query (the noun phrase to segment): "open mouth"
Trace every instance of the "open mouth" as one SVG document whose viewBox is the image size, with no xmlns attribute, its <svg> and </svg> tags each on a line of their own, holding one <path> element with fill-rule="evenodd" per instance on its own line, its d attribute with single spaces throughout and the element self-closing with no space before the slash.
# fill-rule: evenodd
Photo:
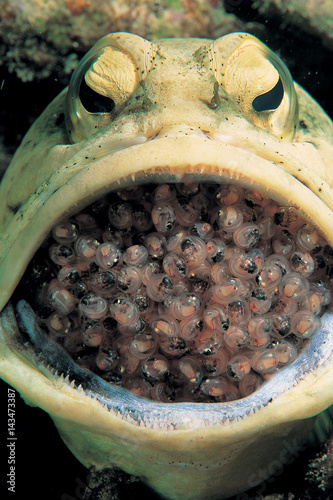
<svg viewBox="0 0 333 500">
<path fill-rule="evenodd" d="M 27 314 L 28 306 L 22 301 L 19 306 L 21 328 L 29 334 L 41 361 L 60 374 L 71 375 L 77 384 L 89 385 L 89 376 L 128 390 L 138 396 L 165 403 L 176 402 L 216 403 L 234 401 L 248 396 L 284 367 L 294 363 L 321 327 L 321 318 L 331 300 L 332 248 L 316 230 L 290 207 L 283 206 L 256 191 L 245 189 L 235 184 L 186 182 L 171 184 L 142 184 L 114 191 L 56 225 L 33 258 L 15 293 L 14 300 L 25 299 L 35 311 L 34 326 L 28 325 Z"/>
</svg>

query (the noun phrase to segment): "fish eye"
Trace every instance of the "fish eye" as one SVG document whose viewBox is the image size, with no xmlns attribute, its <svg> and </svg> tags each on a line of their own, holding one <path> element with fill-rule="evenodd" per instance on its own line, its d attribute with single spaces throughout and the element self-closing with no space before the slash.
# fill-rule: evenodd
<svg viewBox="0 0 333 500">
<path fill-rule="evenodd" d="M 95 91 L 86 83 L 85 79 L 83 79 L 80 86 L 79 95 L 82 104 L 85 109 L 90 113 L 110 113 L 114 110 L 115 106 L 115 102 L 109 97 L 104 96 Z"/>
<path fill-rule="evenodd" d="M 74 71 L 70 81 L 66 101 L 66 123 L 68 132 L 72 142 L 78 142 L 90 136 L 113 121 L 122 111 L 138 88 L 141 80 L 145 78 L 150 69 L 150 64 L 153 52 L 151 43 L 136 35 L 121 33 L 108 35 L 99 40 L 85 56 Z"/>
<path fill-rule="evenodd" d="M 263 94 L 256 97 L 252 102 L 253 109 L 258 112 L 267 111 L 272 111 L 277 109 L 280 105 L 282 101 L 284 93 L 283 85 L 280 76 L 279 79 L 275 86 L 269 91 Z"/>
<path fill-rule="evenodd" d="M 209 48 L 210 62 L 215 78 L 249 122 L 281 139 L 292 139 L 295 132 L 298 113 L 298 103 L 294 83 L 288 69 L 281 59 L 266 46 L 253 36 L 245 33 L 232 33 L 216 40 Z"/>
</svg>

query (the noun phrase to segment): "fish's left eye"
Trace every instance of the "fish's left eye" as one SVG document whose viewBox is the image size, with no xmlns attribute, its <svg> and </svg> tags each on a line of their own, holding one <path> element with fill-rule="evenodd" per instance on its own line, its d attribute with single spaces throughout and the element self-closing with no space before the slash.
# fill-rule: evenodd
<svg viewBox="0 0 333 500">
<path fill-rule="evenodd" d="M 208 50 L 210 57 L 211 68 L 217 81 L 238 107 L 246 119 L 258 127 L 282 139 L 292 139 L 296 128 L 298 109 L 297 98 L 293 81 L 288 69 L 281 59 L 266 46 L 253 36 L 245 33 L 233 33 L 218 39 L 212 43 Z"/>
</svg>

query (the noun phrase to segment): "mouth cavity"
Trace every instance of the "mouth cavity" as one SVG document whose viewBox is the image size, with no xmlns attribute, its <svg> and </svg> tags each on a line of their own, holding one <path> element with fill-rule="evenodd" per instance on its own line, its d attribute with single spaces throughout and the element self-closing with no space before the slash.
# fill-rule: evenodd
<svg viewBox="0 0 333 500">
<path fill-rule="evenodd" d="M 120 386 L 139 396 L 162 402 L 196 402 L 205 403 L 226 402 L 243 398 L 254 392 L 282 368 L 292 363 L 320 328 L 322 316 L 331 300 L 332 248 L 313 227 L 300 217 L 292 207 L 285 207 L 257 192 L 231 184 L 203 183 L 179 183 L 175 184 L 145 184 L 113 192 L 55 226 L 32 260 L 15 293 L 15 298 L 24 299 L 32 305 L 41 332 L 67 351 L 84 379 L 89 372 L 109 383 Z M 65 363 L 66 356 L 58 362 Z"/>
</svg>

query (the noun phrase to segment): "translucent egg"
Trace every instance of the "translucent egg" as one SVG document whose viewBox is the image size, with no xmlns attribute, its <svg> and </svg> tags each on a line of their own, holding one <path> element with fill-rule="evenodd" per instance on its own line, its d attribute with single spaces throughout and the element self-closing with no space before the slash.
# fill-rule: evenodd
<svg viewBox="0 0 333 500">
<path fill-rule="evenodd" d="M 253 313 L 261 314 L 265 314 L 270 310 L 272 302 L 271 297 L 265 288 L 254 288 L 251 293 L 250 297 L 248 299 L 248 303 L 250 308 Z"/>
<path fill-rule="evenodd" d="M 51 260 L 57 265 L 64 266 L 72 264 L 75 260 L 75 255 L 72 247 L 68 246 L 69 245 L 58 244 L 54 244 L 50 247 L 49 251 L 49 255 Z"/>
<path fill-rule="evenodd" d="M 218 188 L 216 195 L 216 198 L 219 202 L 220 203 L 226 206 L 232 205 L 241 201 L 243 197 L 244 190 L 240 187 L 232 185 L 223 185 Z"/>
<path fill-rule="evenodd" d="M 251 349 L 261 349 L 267 347 L 270 341 L 270 334 L 272 330 L 273 325 L 272 321 L 270 317 L 264 316 L 256 316 L 252 317 L 248 323 L 249 340 L 248 347 Z"/>
<path fill-rule="evenodd" d="M 225 396 L 229 390 L 229 385 L 225 379 L 221 377 L 215 377 L 217 378 L 205 379 L 200 385 L 200 391 L 204 394 L 211 397 L 217 398 L 218 400 L 222 400 Z"/>
<path fill-rule="evenodd" d="M 147 249 L 149 256 L 153 259 L 159 260 L 162 259 L 165 254 L 166 250 L 166 240 L 164 236 L 156 232 L 153 232 L 148 235 L 145 240 L 145 246 Z"/>
<path fill-rule="evenodd" d="M 251 316 L 251 311 L 247 302 L 241 299 L 239 299 L 232 302 L 229 302 L 227 308 L 227 313 L 229 318 L 230 324 L 242 325 L 246 325 L 249 320 Z"/>
<path fill-rule="evenodd" d="M 146 316 L 153 310 L 154 304 L 148 296 L 146 289 L 144 286 L 142 286 L 136 290 L 132 295 L 131 298 L 136 305 L 138 306 L 139 310 L 139 312 L 144 314 L 146 318 Z"/>
<path fill-rule="evenodd" d="M 103 297 L 90 293 L 80 299 L 79 306 L 79 310 L 82 315 L 92 319 L 99 319 L 105 316 L 107 312 L 108 306 L 107 301 Z"/>
<path fill-rule="evenodd" d="M 79 230 L 78 226 L 74 221 L 66 220 L 60 223 L 53 227 L 52 231 L 52 235 L 56 242 L 62 245 L 67 245 L 74 242 L 78 238 L 79 234 Z"/>
<path fill-rule="evenodd" d="M 75 222 L 78 224 L 80 232 L 84 232 L 89 233 L 87 232 L 92 232 L 97 228 L 97 224 L 95 218 L 89 214 L 85 213 L 81 213 L 75 216 Z"/>
<path fill-rule="evenodd" d="M 198 336 L 195 340 L 196 349 L 199 354 L 209 356 L 217 353 L 220 348 L 222 344 L 223 338 L 222 334 L 218 330 L 213 331 L 207 328 L 205 328 Z"/>
<path fill-rule="evenodd" d="M 129 326 L 134 324 L 138 321 L 139 317 L 139 311 L 138 307 L 134 302 L 129 299 L 125 297 L 120 297 L 112 300 L 109 308 L 111 316 L 119 323 L 125 326 Z"/>
<path fill-rule="evenodd" d="M 164 356 L 160 355 L 155 355 L 154 357 L 149 359 L 144 362 L 141 368 L 143 374 L 150 379 L 160 379 L 165 376 L 168 372 L 169 364 L 168 366 L 168 361 Z"/>
<path fill-rule="evenodd" d="M 77 283 L 80 281 L 80 274 L 76 268 L 72 266 L 63 266 L 59 271 L 57 275 L 57 280 L 60 285 L 65 288 L 71 288 Z"/>
<path fill-rule="evenodd" d="M 184 198 L 177 198 L 175 201 L 174 207 L 176 215 L 177 221 L 180 225 L 187 227 L 192 224 L 197 220 L 198 216 L 198 212 L 192 205 L 190 201 Z"/>
<path fill-rule="evenodd" d="M 132 354 L 131 352 L 127 350 L 128 351 L 123 352 L 119 361 L 118 369 L 123 376 L 126 381 L 126 376 L 132 376 L 137 373 L 138 373 L 140 365 L 140 359 Z"/>
<path fill-rule="evenodd" d="M 288 299 L 284 297 L 280 297 L 274 304 L 272 308 L 273 311 L 284 315 L 289 316 L 293 315 L 297 310 L 298 306 L 298 302 L 297 301 L 292 299 Z"/>
<path fill-rule="evenodd" d="M 114 202 L 110 207 L 108 213 L 108 217 L 111 224 L 118 229 L 130 228 L 132 224 L 132 212 L 131 207 L 128 203 L 124 202 Z"/>
<path fill-rule="evenodd" d="M 157 302 L 161 302 L 165 300 L 172 293 L 174 284 L 172 278 L 165 274 L 157 274 L 152 277 L 147 285 L 147 293 L 149 297 L 153 300 Z"/>
<path fill-rule="evenodd" d="M 178 333 L 179 328 L 178 327 L 178 323 L 171 318 L 172 317 L 162 316 L 158 316 L 160 317 L 155 318 L 152 323 L 152 328 L 155 333 L 159 335 L 163 335 L 167 337 L 176 337 Z"/>
<path fill-rule="evenodd" d="M 117 289 L 117 277 L 115 273 L 111 271 L 101 271 L 93 274 L 90 279 L 90 285 L 93 291 L 98 295 L 105 297 L 111 297 L 113 292 Z"/>
<path fill-rule="evenodd" d="M 114 267 L 119 263 L 121 256 L 121 252 L 116 246 L 109 242 L 101 244 L 98 248 L 96 252 L 96 261 L 99 266 L 104 269 L 110 269 Z"/>
<path fill-rule="evenodd" d="M 316 292 L 320 297 L 321 305 L 325 306 L 329 304 L 331 300 L 331 292 L 330 288 L 327 283 L 324 282 L 320 280 L 319 280 L 311 282 L 310 290 Z"/>
<path fill-rule="evenodd" d="M 298 298 L 302 294 L 308 292 L 310 287 L 309 282 L 297 273 L 290 273 L 283 277 L 279 287 L 280 294 L 288 299 L 294 299 Z"/>
<path fill-rule="evenodd" d="M 118 285 L 121 290 L 129 294 L 132 294 L 136 292 L 140 286 L 142 282 L 142 276 L 140 271 L 137 267 L 133 266 L 124 266 L 120 271 L 118 275 Z"/>
<path fill-rule="evenodd" d="M 315 267 L 314 261 L 310 254 L 306 252 L 294 252 L 291 256 L 290 260 L 291 264 L 292 271 L 299 273 L 301 276 L 306 277 L 310 276 L 313 272 Z"/>
<path fill-rule="evenodd" d="M 184 355 L 188 350 L 186 341 L 182 338 L 177 336 L 178 337 L 161 337 L 159 340 L 159 345 L 160 351 L 168 357 L 179 357 Z"/>
<path fill-rule="evenodd" d="M 288 273 L 291 271 L 290 266 L 290 264 L 286 257 L 282 255 L 276 254 L 271 254 L 265 261 L 265 266 L 268 268 L 273 265 L 279 267 L 281 271 L 281 276 L 284 277 L 286 273 Z"/>
<path fill-rule="evenodd" d="M 298 230 L 296 236 L 296 242 L 299 248 L 303 251 L 308 252 L 314 250 L 319 240 L 319 236 L 317 230 L 312 226 L 308 224 L 303 224 Z"/>
<path fill-rule="evenodd" d="M 146 263 L 148 259 L 148 252 L 146 248 L 142 245 L 134 245 L 127 248 L 127 249 L 123 254 L 123 260 L 125 264 L 140 267 L 146 264 Z"/>
<path fill-rule="evenodd" d="M 270 199 L 263 195 L 259 192 L 252 190 L 251 191 L 247 191 L 245 195 L 245 198 L 250 206 L 256 206 L 265 207 L 269 204 L 270 200 Z"/>
<path fill-rule="evenodd" d="M 259 229 L 260 237 L 262 239 L 266 240 L 271 239 L 274 235 L 276 231 L 276 226 L 272 217 L 265 217 L 257 221 L 257 225 Z"/>
<path fill-rule="evenodd" d="M 289 342 L 282 340 L 283 341 L 278 341 L 274 342 L 269 346 L 274 352 L 278 357 L 279 364 L 282 365 L 287 365 L 293 362 L 297 357 L 297 349 L 294 345 Z"/>
<path fill-rule="evenodd" d="M 207 250 L 206 245 L 203 240 L 195 236 L 186 236 L 181 239 L 180 243 L 180 247 L 181 255 L 186 262 L 189 267 L 197 266 L 201 264 L 206 258 L 207 254 Z"/>
<path fill-rule="evenodd" d="M 257 225 L 252 223 L 245 223 L 236 229 L 233 235 L 233 240 L 235 244 L 239 247 L 243 249 L 251 249 L 258 241 L 260 236 L 259 229 Z"/>
<path fill-rule="evenodd" d="M 152 195 L 152 198 L 156 204 L 163 201 L 166 202 L 173 200 L 176 198 L 176 190 L 174 185 L 170 184 L 160 184 L 154 191 Z"/>
<path fill-rule="evenodd" d="M 256 277 L 256 281 L 259 286 L 263 288 L 268 292 L 274 291 L 280 284 L 282 279 L 282 275 L 281 268 L 275 264 L 270 264 L 266 263 L 268 264 L 264 264 L 263 268 L 261 269 Z"/>
<path fill-rule="evenodd" d="M 208 240 L 209 238 L 213 237 L 214 231 L 211 225 L 207 222 L 204 222 L 198 221 L 196 222 L 190 226 L 189 230 L 189 234 L 200 238 L 204 240 Z"/>
<path fill-rule="evenodd" d="M 231 325 L 228 329 L 223 335 L 225 344 L 233 351 L 236 351 L 245 346 L 249 344 L 249 335 L 248 331 L 244 328 L 236 325 Z"/>
<path fill-rule="evenodd" d="M 61 314 L 57 313 L 53 313 L 46 319 L 46 324 L 50 332 L 57 336 L 61 337 L 69 335 L 73 331 L 74 325 L 73 321 L 66 315 Z"/>
<path fill-rule="evenodd" d="M 194 384 L 199 384 L 202 379 L 202 369 L 199 363 L 195 358 L 188 356 L 183 356 L 178 362 L 178 368 L 181 376 L 188 382 Z"/>
<path fill-rule="evenodd" d="M 170 232 L 175 226 L 176 222 L 176 214 L 174 209 L 171 203 L 167 202 L 160 202 L 153 206 L 152 213 L 151 215 L 153 223 L 157 231 L 163 233 L 161 234 L 166 234 Z"/>
<path fill-rule="evenodd" d="M 225 244 L 223 240 L 217 238 L 213 238 L 206 242 L 207 254 L 207 259 L 213 264 L 220 263 L 224 261 L 225 255 Z"/>
<path fill-rule="evenodd" d="M 233 232 L 243 224 L 243 215 L 241 209 L 236 205 L 232 205 L 230 206 L 226 206 L 222 208 L 218 211 L 217 218 L 216 220 L 219 227 L 227 232 Z"/>
<path fill-rule="evenodd" d="M 174 298 L 173 305 L 173 312 L 176 318 L 180 320 L 188 319 L 192 317 L 197 314 L 200 308 L 201 304 L 199 297 L 193 294 L 186 293 L 181 295 Z"/>
<path fill-rule="evenodd" d="M 147 285 L 153 276 L 160 273 L 161 271 L 160 265 L 156 262 L 148 262 L 141 268 L 142 272 L 142 280 L 144 285 L 147 286 Z"/>
<path fill-rule="evenodd" d="M 94 322 L 86 323 L 83 330 L 82 331 L 82 339 L 84 343 L 84 344 L 90 347 L 95 347 L 99 346 L 102 342 L 104 338 L 104 330 L 102 326 L 96 321 Z"/>
<path fill-rule="evenodd" d="M 295 242 L 293 236 L 288 232 L 290 231 L 282 230 L 277 236 L 277 238 L 273 239 L 272 243 L 272 247 L 274 251 L 276 254 L 280 254 L 286 257 L 290 256 L 290 255 L 294 249 L 295 245 Z"/>
<path fill-rule="evenodd" d="M 321 320 L 311 312 L 302 310 L 295 314 L 291 320 L 291 330 L 297 337 L 305 339 L 311 337 L 319 328 L 321 324 Z"/>
<path fill-rule="evenodd" d="M 248 358 L 244 355 L 240 354 L 230 359 L 227 366 L 227 374 L 230 379 L 239 381 L 243 379 L 244 377 L 250 373 L 251 369 L 251 364 Z"/>
<path fill-rule="evenodd" d="M 277 366 L 279 362 L 278 355 L 273 352 L 275 351 L 268 349 L 263 350 L 265 351 L 259 351 L 252 354 L 250 359 L 252 368 L 259 373 L 269 373 L 274 370 Z"/>
<path fill-rule="evenodd" d="M 147 231 L 153 226 L 152 221 L 150 215 L 146 209 L 141 205 L 135 205 L 132 210 L 132 221 L 133 227 L 139 231 Z"/>
<path fill-rule="evenodd" d="M 189 341 L 195 339 L 202 331 L 204 327 L 204 324 L 200 316 L 195 316 L 189 319 L 183 320 L 182 320 L 179 325 L 179 335 L 184 339 Z"/>
<path fill-rule="evenodd" d="M 175 391 L 173 387 L 164 382 L 156 382 L 151 390 L 150 396 L 152 400 L 168 403 L 174 401 L 175 397 Z"/>
<path fill-rule="evenodd" d="M 241 253 L 239 254 L 235 254 L 229 261 L 229 268 L 232 274 L 236 277 L 243 279 L 252 279 L 256 275 L 258 271 L 258 267 L 254 259 L 249 255 L 245 253 Z"/>
<path fill-rule="evenodd" d="M 150 395 L 151 390 L 151 386 L 149 382 L 143 379 L 137 379 L 126 382 L 125 387 L 127 389 L 133 394 L 140 397 L 148 398 Z"/>
<path fill-rule="evenodd" d="M 116 247 L 121 248 L 122 248 L 123 244 L 123 238 L 122 234 L 120 230 L 115 230 L 109 223 L 102 234 L 102 238 L 103 242 L 112 242 Z"/>
<path fill-rule="evenodd" d="M 256 375 L 251 373 L 247 375 L 239 382 L 239 387 L 240 393 L 242 397 L 246 397 L 254 392 L 259 388 L 262 383 L 261 379 Z"/>
<path fill-rule="evenodd" d="M 181 279 L 185 277 L 187 273 L 187 265 L 184 259 L 174 252 L 169 252 L 164 258 L 162 264 L 165 273 L 169 275 L 172 278 L 177 279 Z"/>
<path fill-rule="evenodd" d="M 117 195 L 124 201 L 137 201 L 141 200 L 144 193 L 143 187 L 141 186 L 137 186 L 133 185 L 135 186 L 129 186 L 121 190 L 117 191 Z"/>
<path fill-rule="evenodd" d="M 221 282 L 211 288 L 210 293 L 212 300 L 218 304 L 226 304 L 233 301 L 243 297 L 247 295 L 248 289 L 245 285 L 245 283 L 237 278 L 228 278 Z"/>
<path fill-rule="evenodd" d="M 205 324 L 209 329 L 213 330 L 217 330 L 222 332 L 228 329 L 229 325 L 229 317 L 226 309 L 219 306 L 212 305 L 206 308 L 203 312 L 203 319 Z"/>
<path fill-rule="evenodd" d="M 74 247 L 76 254 L 79 257 L 88 260 L 94 259 L 97 250 L 100 244 L 93 236 L 89 235 L 83 235 L 78 238 L 75 242 Z"/>
<path fill-rule="evenodd" d="M 218 376 L 226 371 L 228 360 L 228 355 L 226 350 L 220 349 L 217 353 L 209 356 L 204 356 L 202 360 L 202 364 L 204 371 L 208 376 L 213 377 Z"/>
<path fill-rule="evenodd" d="M 180 251 L 180 244 L 183 238 L 188 235 L 188 230 L 179 226 L 174 229 L 174 230 L 170 236 L 168 237 L 167 242 L 166 248 L 168 252 L 174 252 L 179 253 Z"/>
<path fill-rule="evenodd" d="M 230 275 L 230 271 L 229 267 L 227 263 L 216 263 L 211 267 L 210 272 L 210 276 L 214 283 L 218 284 L 219 283 L 223 283 Z"/>
<path fill-rule="evenodd" d="M 191 197 L 198 193 L 200 189 L 199 184 L 200 183 L 191 182 L 187 183 L 185 182 L 183 183 L 177 183 L 176 186 L 177 191 L 182 195 L 186 197 Z"/>
<path fill-rule="evenodd" d="M 137 357 L 139 359 L 145 359 L 152 356 L 156 350 L 158 344 L 156 338 L 150 334 L 146 333 L 136 334 L 129 346 L 131 352 L 133 356 Z"/>
<path fill-rule="evenodd" d="M 274 331 L 282 336 L 285 336 L 289 334 L 291 330 L 290 323 L 290 317 L 287 316 L 279 313 L 273 313 L 268 315 L 272 321 Z"/>
<path fill-rule="evenodd" d="M 48 288 L 48 295 L 50 306 L 58 313 L 62 315 L 67 315 L 71 313 L 75 309 L 76 305 L 76 301 L 72 294 L 66 289 L 61 287 L 56 284 L 56 280 L 53 280 L 50 284 Z"/>
</svg>

